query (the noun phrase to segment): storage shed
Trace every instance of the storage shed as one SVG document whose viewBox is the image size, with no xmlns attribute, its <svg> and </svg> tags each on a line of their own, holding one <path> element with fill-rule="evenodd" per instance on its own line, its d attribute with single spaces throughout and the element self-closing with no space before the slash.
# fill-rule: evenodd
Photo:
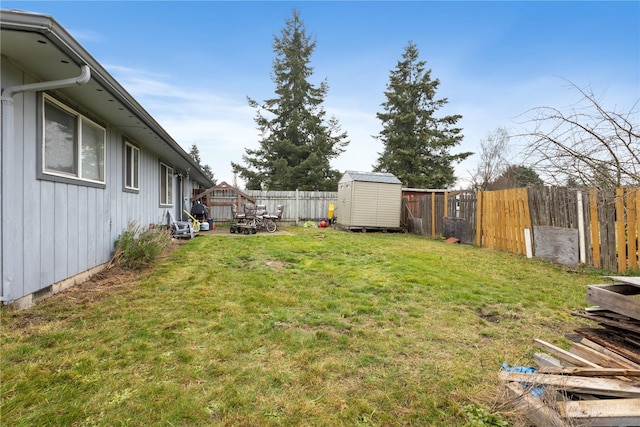
<svg viewBox="0 0 640 427">
<path fill-rule="evenodd" d="M 346 171 L 338 183 L 338 199 L 336 209 L 336 225 L 349 229 L 400 229 L 400 223 L 402 192 L 402 185 L 399 179 L 390 173 Z"/>
</svg>

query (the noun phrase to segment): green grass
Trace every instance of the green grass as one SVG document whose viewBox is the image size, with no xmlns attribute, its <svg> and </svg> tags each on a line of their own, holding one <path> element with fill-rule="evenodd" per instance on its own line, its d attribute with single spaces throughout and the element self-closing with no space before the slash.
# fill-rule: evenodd
<svg viewBox="0 0 640 427">
<path fill-rule="evenodd" d="M 24 426 L 53 425 L 295 426 L 470 425 L 470 414 L 494 414 L 484 418 L 517 421 L 500 404 L 501 389 L 496 377 L 503 360 L 511 364 L 531 364 L 535 337 L 566 347 L 563 335 L 582 323 L 570 313 L 585 306 L 586 285 L 599 282 L 595 276 L 512 255 L 400 234 L 339 232 L 332 229 L 289 229 L 294 235 L 203 236 L 186 242 L 162 262 L 128 285 L 62 293 L 28 310 L 19 312 L 5 309 L 2 314 L 1 357 L 1 425 Z"/>
</svg>

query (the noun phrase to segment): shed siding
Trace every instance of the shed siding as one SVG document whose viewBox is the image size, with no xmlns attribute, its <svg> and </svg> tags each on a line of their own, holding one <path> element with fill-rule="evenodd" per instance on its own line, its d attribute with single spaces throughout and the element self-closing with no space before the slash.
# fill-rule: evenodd
<svg viewBox="0 0 640 427">
<path fill-rule="evenodd" d="M 39 94 L 28 92 L 14 95 L 14 140 L 2 146 L 2 213 L 2 277 L 6 302 L 15 300 L 109 261 L 115 240 L 132 222 L 142 226 L 163 222 L 168 209 L 159 207 L 159 159 L 140 147 L 140 189 L 138 193 L 123 192 L 123 152 L 124 136 L 111 125 L 103 123 L 107 130 L 105 167 L 106 189 L 36 179 L 37 149 L 38 140 L 36 128 L 37 98 Z M 3 87 L 32 82 L 13 66 L 3 62 L 2 68 Z M 190 183 L 185 183 L 185 194 L 191 193 Z M 174 188 L 177 192 L 178 182 L 174 180 Z M 179 207 L 174 206 L 174 217 Z"/>
<path fill-rule="evenodd" d="M 378 192 L 379 184 L 367 182 L 354 182 L 352 186 L 352 205 L 351 226 L 377 226 Z"/>
<path fill-rule="evenodd" d="M 336 211 L 337 223 L 345 225 L 349 225 L 351 221 L 352 209 L 351 211 L 352 203 L 352 181 L 344 181 L 340 180 L 338 187 L 338 200 L 336 204 Z"/>
<path fill-rule="evenodd" d="M 396 184 L 385 182 L 376 182 L 361 180 L 355 180 L 346 173 L 340 181 L 338 187 L 337 220 L 338 224 L 349 227 L 367 227 L 396 228 L 400 226 L 401 199 L 401 184 Z"/>
<path fill-rule="evenodd" d="M 377 222 L 379 227 L 400 227 L 401 204 L 402 198 L 401 194 L 402 192 L 401 185 L 389 184 L 385 185 L 379 185 L 377 216 Z"/>
</svg>

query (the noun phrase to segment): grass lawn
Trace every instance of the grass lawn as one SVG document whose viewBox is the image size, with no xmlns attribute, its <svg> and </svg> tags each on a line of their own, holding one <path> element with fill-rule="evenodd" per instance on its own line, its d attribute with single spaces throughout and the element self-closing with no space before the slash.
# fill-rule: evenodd
<svg viewBox="0 0 640 427">
<path fill-rule="evenodd" d="M 81 285 L 24 311 L 3 310 L 1 337 L 1 426 L 159 425 L 164 426 L 371 426 L 396 425 L 431 426 L 493 425 L 489 413 L 518 426 L 513 414 L 500 405 L 501 389 L 496 377 L 502 363 L 530 366 L 535 348 L 532 341 L 535 337 L 567 348 L 563 335 L 586 323 L 570 313 L 586 306 L 586 286 L 600 281 L 598 277 L 514 255 L 436 241 L 406 234 L 341 232 L 330 229 L 291 228 L 291 235 L 203 236 L 185 242 L 153 268 L 139 276 L 127 275 L 106 280 L 99 286 Z"/>
</svg>

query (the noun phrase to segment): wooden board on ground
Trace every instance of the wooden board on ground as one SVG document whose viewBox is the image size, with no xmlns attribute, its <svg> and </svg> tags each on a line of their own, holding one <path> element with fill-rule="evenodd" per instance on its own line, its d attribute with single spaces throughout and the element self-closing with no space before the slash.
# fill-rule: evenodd
<svg viewBox="0 0 640 427">
<path fill-rule="evenodd" d="M 637 286 L 640 286 L 640 277 L 620 276 L 603 276 L 606 278 L 613 280 L 617 282 L 625 283 Z"/>
<path fill-rule="evenodd" d="M 602 346 L 607 348 L 621 356 L 629 360 L 635 364 L 640 364 L 640 354 L 637 346 L 628 343 L 622 338 L 604 329 L 592 328 L 580 328 L 575 330 L 575 332 L 592 341 Z"/>
<path fill-rule="evenodd" d="M 544 404 L 543 402 L 536 398 L 520 384 L 514 382 L 506 383 L 507 390 L 511 399 L 511 403 L 521 414 L 525 415 L 532 424 L 536 426 L 564 427 L 569 425 L 559 416 L 559 414 Z"/>
<path fill-rule="evenodd" d="M 640 293 L 640 287 L 624 285 L 592 285 L 587 287 L 587 301 L 606 309 L 635 319 L 640 321 L 640 300 L 628 296 L 635 295 Z"/>
<path fill-rule="evenodd" d="M 537 345 L 543 349 L 564 360 L 575 366 L 593 367 L 595 368 L 600 367 L 599 365 L 558 347 L 539 339 L 534 339 L 534 341 Z"/>
<path fill-rule="evenodd" d="M 531 374 L 501 371 L 498 378 L 503 381 L 509 381 L 529 384 L 533 386 L 551 386 L 571 392 L 582 393 L 605 396 L 628 398 L 640 398 L 640 387 L 627 382 L 615 379 L 572 376 L 568 376 L 548 374 Z"/>
<path fill-rule="evenodd" d="M 561 416 L 568 418 L 572 418 L 578 425 L 598 426 L 632 426 L 640 424 L 640 399 L 615 399 L 597 400 L 557 402 L 556 405 Z"/>
<path fill-rule="evenodd" d="M 550 374 L 563 375 L 592 376 L 598 377 L 613 376 L 640 376 L 640 369 L 612 368 L 596 368 L 574 367 L 541 367 L 537 372 Z"/>
</svg>

